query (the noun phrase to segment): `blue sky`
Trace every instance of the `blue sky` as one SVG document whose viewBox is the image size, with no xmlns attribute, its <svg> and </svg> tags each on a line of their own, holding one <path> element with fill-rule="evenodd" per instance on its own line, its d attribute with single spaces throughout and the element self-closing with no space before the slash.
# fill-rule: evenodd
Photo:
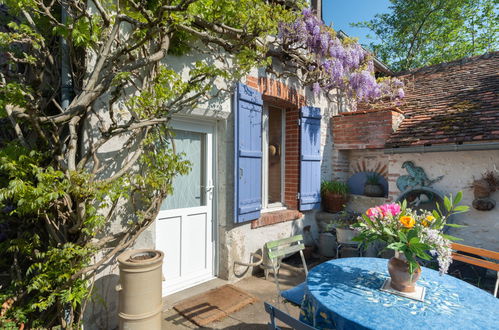
<svg viewBox="0 0 499 330">
<path fill-rule="evenodd" d="M 342 30 L 351 37 L 358 37 L 361 44 L 368 44 L 373 40 L 365 38 L 368 33 L 374 38 L 374 36 L 370 30 L 352 27 L 349 26 L 349 23 L 371 20 L 375 14 L 380 13 L 389 12 L 388 8 L 390 4 L 390 0 L 323 0 L 323 19 L 327 25 L 333 23 L 333 28 L 336 30 Z"/>
</svg>

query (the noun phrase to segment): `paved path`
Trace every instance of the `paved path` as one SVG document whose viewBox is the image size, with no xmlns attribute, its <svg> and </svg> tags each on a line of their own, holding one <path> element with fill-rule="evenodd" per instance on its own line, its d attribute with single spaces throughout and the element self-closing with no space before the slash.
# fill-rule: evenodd
<svg viewBox="0 0 499 330">
<path fill-rule="evenodd" d="M 267 301 L 284 311 L 288 310 L 293 317 L 298 318 L 300 308 L 289 303 L 277 302 L 277 289 L 272 277 L 267 280 L 263 277 L 258 277 L 252 276 L 232 284 L 258 298 L 257 302 L 251 304 L 219 321 L 214 322 L 204 329 L 251 330 L 261 330 L 268 329 L 267 324 L 269 320 L 268 314 L 264 311 L 263 302 Z M 166 309 L 163 313 L 163 317 L 162 330 L 173 330 L 198 329 L 200 328 L 176 312 L 172 307 L 177 302 L 210 289 L 226 284 L 227 282 L 220 280 L 214 280 L 213 282 L 202 285 L 164 299 Z M 284 290 L 300 283 L 304 280 L 304 273 L 297 271 L 282 268 L 279 275 L 281 288 Z"/>
</svg>

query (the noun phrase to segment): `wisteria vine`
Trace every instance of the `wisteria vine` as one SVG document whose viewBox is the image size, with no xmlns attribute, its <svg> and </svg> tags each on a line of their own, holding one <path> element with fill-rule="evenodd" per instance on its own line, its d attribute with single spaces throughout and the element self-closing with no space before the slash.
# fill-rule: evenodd
<svg viewBox="0 0 499 330">
<path fill-rule="evenodd" d="M 346 92 L 349 97 L 353 97 L 359 102 L 372 102 L 380 99 L 399 100 L 404 97 L 403 82 L 396 78 L 388 77 L 376 79 L 374 75 L 374 65 L 372 55 L 367 52 L 354 40 L 347 38 L 341 40 L 333 29 L 327 26 L 315 16 L 311 9 L 304 9 L 299 19 L 292 23 L 280 23 L 278 36 L 285 51 L 294 55 L 291 60 L 303 65 L 305 61 L 307 70 L 303 71 L 304 81 L 310 85 L 315 95 L 322 91 L 329 91 L 335 89 L 339 89 Z"/>
</svg>

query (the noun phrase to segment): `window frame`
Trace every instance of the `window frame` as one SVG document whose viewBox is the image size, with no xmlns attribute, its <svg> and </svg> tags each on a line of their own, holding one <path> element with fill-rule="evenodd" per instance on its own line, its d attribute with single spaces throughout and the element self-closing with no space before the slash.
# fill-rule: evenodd
<svg viewBox="0 0 499 330">
<path fill-rule="evenodd" d="M 261 213 L 283 210 L 287 209 L 285 205 L 285 166 L 286 158 L 285 160 L 286 142 L 286 108 L 264 102 L 262 112 L 262 178 L 262 200 Z M 281 200 L 282 201 L 269 204 L 268 197 L 269 199 L 268 188 L 268 179 L 269 175 L 268 170 L 269 161 L 268 152 L 269 130 L 269 112 L 270 108 L 280 109 L 281 113 L 281 182 L 281 194 L 280 192 Z"/>
</svg>

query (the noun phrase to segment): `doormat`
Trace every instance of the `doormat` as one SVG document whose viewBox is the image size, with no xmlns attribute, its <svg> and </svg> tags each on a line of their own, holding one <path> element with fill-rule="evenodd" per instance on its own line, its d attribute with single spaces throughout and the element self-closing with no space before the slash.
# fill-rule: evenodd
<svg viewBox="0 0 499 330">
<path fill-rule="evenodd" d="M 256 298 L 236 287 L 232 285 L 224 285 L 224 286 L 214 289 L 182 301 L 174 306 L 173 307 L 176 311 L 194 323 L 199 326 L 205 326 L 210 323 L 221 319 L 231 314 L 256 301 Z"/>
</svg>

